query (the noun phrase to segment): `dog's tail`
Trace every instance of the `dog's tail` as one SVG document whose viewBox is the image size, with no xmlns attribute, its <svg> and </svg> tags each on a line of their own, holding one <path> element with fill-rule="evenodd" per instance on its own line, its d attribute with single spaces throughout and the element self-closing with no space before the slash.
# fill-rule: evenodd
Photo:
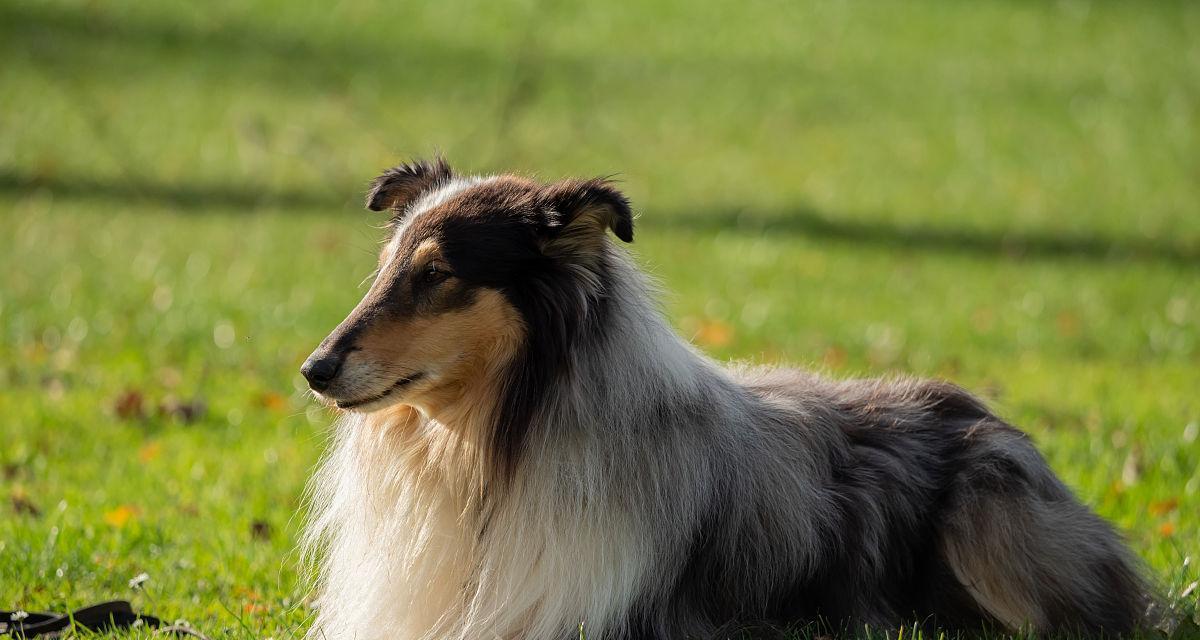
<svg viewBox="0 0 1200 640">
<path fill-rule="evenodd" d="M 1139 563 L 1110 525 L 1081 504 L 1052 472 L 1025 435 L 1013 429 L 979 429 L 967 452 L 968 462 L 952 483 L 941 550 L 953 572 L 981 608 L 1010 629 L 1031 629 L 1045 633 L 1083 633 L 1087 637 L 1123 634 L 1147 627 L 1154 598 Z"/>
</svg>

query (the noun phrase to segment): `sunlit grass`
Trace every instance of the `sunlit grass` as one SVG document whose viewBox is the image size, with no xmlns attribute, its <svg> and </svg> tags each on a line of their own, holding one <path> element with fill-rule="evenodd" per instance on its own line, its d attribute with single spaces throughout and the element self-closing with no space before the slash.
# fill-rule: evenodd
<svg viewBox="0 0 1200 640">
<path fill-rule="evenodd" d="M 213 636 L 292 638 L 311 616 L 294 549 L 304 482 L 323 445 L 329 415 L 311 403 L 296 372 L 301 360 L 356 301 L 378 245 L 377 221 L 356 203 L 372 173 L 406 155 L 442 149 L 457 166 L 480 171 L 516 169 L 544 176 L 618 173 L 639 209 L 634 253 L 665 285 L 664 309 L 679 330 L 715 356 L 817 368 L 838 376 L 918 374 L 951 378 L 984 395 L 1004 417 L 1030 430 L 1053 466 L 1083 499 L 1117 524 L 1166 590 L 1177 595 L 1200 576 L 1200 179 L 1200 8 L 1190 3 L 908 3 L 699 6 L 663 0 L 629 7 L 431 3 L 424 7 L 361 3 L 303 6 L 294 3 L 0 4 L 0 379 L 0 606 L 62 611 L 120 596 L 158 617 L 187 619 Z M 144 571 L 151 579 L 134 592 L 128 580 Z M 1194 611 L 1194 590 L 1179 606 Z"/>
</svg>

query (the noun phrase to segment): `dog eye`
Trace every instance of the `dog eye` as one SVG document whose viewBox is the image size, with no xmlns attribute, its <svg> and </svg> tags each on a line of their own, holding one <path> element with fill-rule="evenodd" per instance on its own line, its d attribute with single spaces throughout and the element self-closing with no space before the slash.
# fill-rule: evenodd
<svg viewBox="0 0 1200 640">
<path fill-rule="evenodd" d="M 435 264 L 428 264 L 421 275 L 421 279 L 424 284 L 429 285 L 436 284 L 444 280 L 452 274 Z"/>
</svg>

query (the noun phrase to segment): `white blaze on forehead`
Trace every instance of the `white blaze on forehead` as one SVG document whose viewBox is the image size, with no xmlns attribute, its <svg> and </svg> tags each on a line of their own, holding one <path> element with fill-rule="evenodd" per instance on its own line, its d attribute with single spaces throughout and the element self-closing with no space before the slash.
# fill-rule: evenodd
<svg viewBox="0 0 1200 640">
<path fill-rule="evenodd" d="M 382 266 L 386 266 L 396 259 L 399 245 L 415 219 L 441 204 L 453 196 L 469 188 L 494 180 L 494 176 L 481 177 L 477 176 L 465 176 L 454 178 L 437 189 L 422 196 L 409 205 L 408 210 L 384 250 L 385 257 Z"/>
</svg>

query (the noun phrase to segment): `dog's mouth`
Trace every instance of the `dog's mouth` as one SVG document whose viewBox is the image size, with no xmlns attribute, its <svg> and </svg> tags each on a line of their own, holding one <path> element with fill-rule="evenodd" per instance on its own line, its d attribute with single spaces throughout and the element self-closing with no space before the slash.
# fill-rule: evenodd
<svg viewBox="0 0 1200 640">
<path fill-rule="evenodd" d="M 391 386 L 382 392 L 378 394 L 368 397 L 354 400 L 342 401 L 335 401 L 335 405 L 340 409 L 351 409 L 376 402 L 387 397 L 396 391 L 411 384 L 421 379 L 425 376 L 425 372 L 417 372 L 406 377 L 402 377 Z"/>
</svg>

